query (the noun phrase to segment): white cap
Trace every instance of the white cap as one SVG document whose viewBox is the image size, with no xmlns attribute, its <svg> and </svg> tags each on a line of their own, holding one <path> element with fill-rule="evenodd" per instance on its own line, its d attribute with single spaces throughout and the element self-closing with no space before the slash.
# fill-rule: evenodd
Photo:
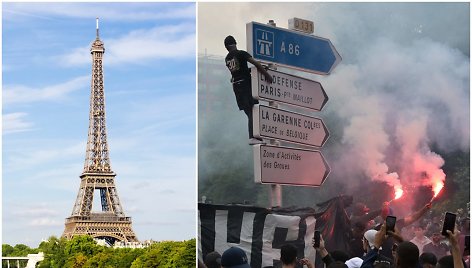
<svg viewBox="0 0 472 268">
<path fill-rule="evenodd" d="M 353 257 L 355 258 L 352 258 L 346 261 L 345 264 L 346 264 L 348 268 L 360 268 L 363 262 L 363 259 L 362 259 L 358 257 Z"/>
<path fill-rule="evenodd" d="M 371 230 L 366 231 L 364 234 L 364 238 L 368 241 L 370 249 L 371 248 L 375 247 L 374 246 L 374 244 L 375 236 L 378 231 L 376 230 L 371 229 Z"/>
</svg>

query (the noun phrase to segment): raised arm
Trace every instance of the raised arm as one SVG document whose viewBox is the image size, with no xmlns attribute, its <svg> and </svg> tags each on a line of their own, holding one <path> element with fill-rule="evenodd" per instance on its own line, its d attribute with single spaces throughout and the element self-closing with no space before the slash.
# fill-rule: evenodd
<svg viewBox="0 0 472 268">
<path fill-rule="evenodd" d="M 325 264 L 327 268 L 332 262 L 333 264 L 334 260 L 328 252 L 325 247 L 325 242 L 320 233 L 320 245 L 317 249 L 315 246 L 315 250 L 319 253 L 322 258 L 322 260 Z M 313 242 L 313 247 L 314 245 L 314 240 Z"/>
<path fill-rule="evenodd" d="M 361 268 L 373 268 L 375 260 L 377 260 L 379 253 L 380 248 L 385 241 L 386 239 L 386 226 L 384 222 L 381 227 L 379 231 L 375 234 L 374 241 L 374 248 L 369 251 L 363 258 L 363 262 L 361 266 Z"/>
<path fill-rule="evenodd" d="M 449 230 L 447 230 L 448 235 L 447 237 L 449 241 L 451 249 L 452 257 L 453 255 L 454 268 L 464 268 L 462 261 L 462 256 L 458 242 L 458 238 L 460 233 L 457 229 L 453 233 Z"/>
<path fill-rule="evenodd" d="M 260 72 L 263 74 L 267 82 L 272 83 L 273 80 L 272 77 L 261 64 L 252 57 L 250 57 L 249 59 L 248 57 L 248 62 L 249 62 L 255 66 L 258 70 Z"/>
<path fill-rule="evenodd" d="M 413 223 L 423 216 L 431 207 L 432 206 L 432 202 L 429 202 L 421 209 L 410 215 L 406 217 L 405 216 L 404 222 L 405 226 L 411 225 Z"/>
</svg>

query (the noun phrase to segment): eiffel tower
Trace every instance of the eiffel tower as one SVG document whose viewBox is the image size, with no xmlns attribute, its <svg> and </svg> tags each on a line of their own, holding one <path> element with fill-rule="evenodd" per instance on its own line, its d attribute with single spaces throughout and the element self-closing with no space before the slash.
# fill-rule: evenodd
<svg viewBox="0 0 472 268">
<path fill-rule="evenodd" d="M 95 238 L 103 239 L 108 243 L 112 245 L 115 241 L 134 242 L 138 242 L 137 238 L 132 229 L 131 217 L 126 217 L 119 200 L 115 185 L 115 178 L 116 174 L 111 169 L 107 139 L 105 117 L 105 99 L 103 79 L 103 64 L 102 66 L 103 55 L 105 51 L 104 44 L 99 37 L 98 17 L 96 23 L 96 38 L 93 43 L 91 48 L 92 60 L 92 73 L 90 107 L 88 137 L 84 170 L 80 176 L 81 182 L 78 194 L 70 217 L 66 218 L 63 236 L 69 239 L 76 235 L 90 235 Z M 100 190 L 101 212 L 92 212 L 94 193 L 96 190 Z"/>
</svg>

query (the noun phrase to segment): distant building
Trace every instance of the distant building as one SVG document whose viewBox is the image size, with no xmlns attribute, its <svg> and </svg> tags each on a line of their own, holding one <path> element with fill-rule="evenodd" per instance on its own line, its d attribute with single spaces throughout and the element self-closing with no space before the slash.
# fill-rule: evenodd
<svg viewBox="0 0 472 268">
<path fill-rule="evenodd" d="M 130 242 L 120 241 L 116 241 L 113 247 L 114 248 L 134 248 L 132 249 L 141 248 L 146 248 L 150 246 L 154 243 L 156 243 L 156 241 L 150 240 L 145 240 L 141 242 Z"/>
</svg>

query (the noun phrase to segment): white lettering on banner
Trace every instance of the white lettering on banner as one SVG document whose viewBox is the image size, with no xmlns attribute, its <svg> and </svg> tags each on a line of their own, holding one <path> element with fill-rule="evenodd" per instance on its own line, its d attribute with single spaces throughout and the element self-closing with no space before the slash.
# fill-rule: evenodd
<svg viewBox="0 0 472 268">
<path fill-rule="evenodd" d="M 239 244 L 227 242 L 227 236 L 228 210 L 215 210 L 215 249 L 221 254 L 227 249 L 233 246 L 236 246 L 244 250 L 248 258 L 248 263 L 250 263 L 252 243 L 253 228 L 253 224 L 254 218 L 256 214 L 251 212 L 243 212 L 243 225 L 241 229 L 240 238 L 240 242 Z"/>
<path fill-rule="evenodd" d="M 236 206 L 224 206 L 218 205 L 219 208 L 212 209 L 212 205 L 199 205 L 199 235 L 198 239 L 199 247 L 199 258 L 204 258 L 203 254 L 207 254 L 213 251 L 221 253 L 232 246 L 237 246 L 245 251 L 249 259 L 249 263 L 254 267 L 273 266 L 280 258 L 280 249 L 283 244 L 291 243 L 297 247 L 299 254 L 314 260 L 315 252 L 312 246 L 311 238 L 313 237 L 315 222 L 314 214 L 310 211 L 304 212 L 297 211 L 292 215 L 282 215 L 260 208 Z"/>
<path fill-rule="evenodd" d="M 299 227 L 301 218 L 298 216 L 290 216 L 284 215 L 268 214 L 264 222 L 263 243 L 262 250 L 263 254 L 262 259 L 262 267 L 267 266 L 272 266 L 274 260 L 280 260 L 280 249 L 273 248 L 272 245 L 276 228 L 287 228 L 287 235 L 285 239 L 288 242 L 297 240 L 299 235 L 300 229 Z M 304 237 L 305 245 L 305 257 L 313 261 L 315 260 L 315 252 L 310 243 L 306 244 L 307 236 L 313 236 L 316 219 L 310 216 L 305 219 L 307 227 Z"/>
<path fill-rule="evenodd" d="M 296 240 L 298 233 L 298 228 L 300 220 L 300 217 L 277 215 L 269 214 L 266 218 L 264 225 L 263 240 L 262 253 L 263 251 L 262 262 L 262 267 L 267 266 L 273 266 L 273 260 L 277 258 L 274 256 L 280 256 L 280 249 L 276 249 L 272 248 L 272 244 L 274 237 L 276 227 L 288 228 L 287 236 L 286 240 Z M 291 238 L 295 236 L 295 239 L 291 239 Z"/>
</svg>

